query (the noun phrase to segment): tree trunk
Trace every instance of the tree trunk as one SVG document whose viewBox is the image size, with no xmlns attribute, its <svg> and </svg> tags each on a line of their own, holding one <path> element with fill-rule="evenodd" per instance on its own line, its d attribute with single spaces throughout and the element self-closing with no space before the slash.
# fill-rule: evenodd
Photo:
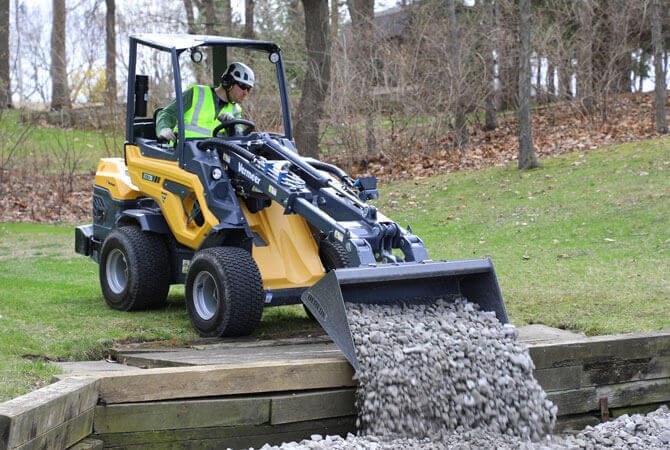
<svg viewBox="0 0 670 450">
<path fill-rule="evenodd" d="M 305 16 L 305 40 L 307 55 L 307 65 L 299 107 L 296 115 L 295 138 L 298 150 L 304 155 L 319 158 L 319 122 L 323 114 L 323 107 L 330 81 L 330 66 L 331 48 L 328 11 L 328 3 L 323 0 L 302 0 Z"/>
<path fill-rule="evenodd" d="M 359 94 L 359 104 L 365 117 L 365 126 L 366 158 L 376 156 L 378 152 L 374 127 L 374 118 L 376 110 L 372 94 L 374 67 L 373 21 L 374 17 L 374 0 L 346 0 L 351 19 L 352 31 L 355 41 L 354 57 L 356 61 L 357 72 L 355 76 L 356 89 Z"/>
<path fill-rule="evenodd" d="M 195 18 L 193 10 L 193 4 L 192 0 L 183 0 L 185 10 L 187 19 L 187 32 L 190 34 L 197 34 L 197 29 L 195 23 Z"/>
<path fill-rule="evenodd" d="M 544 101 L 544 94 L 543 89 L 541 83 L 541 56 L 538 51 L 536 55 L 537 70 L 535 76 L 535 100 L 536 104 L 542 104 Z"/>
<path fill-rule="evenodd" d="M 331 48 L 337 44 L 339 29 L 339 12 L 338 8 L 339 4 L 338 0 L 330 0 L 330 24 L 331 44 Z"/>
<path fill-rule="evenodd" d="M 511 26 L 503 15 L 503 6 L 500 1 L 496 1 L 494 9 L 495 19 L 497 25 L 498 35 L 498 44 L 496 49 L 498 53 L 497 57 L 498 63 L 498 76 L 500 88 L 499 97 L 499 108 L 502 110 L 517 108 L 517 95 L 518 67 L 515 63 L 516 59 L 512 46 L 507 44 L 505 37 L 508 33 L 513 34 Z"/>
<path fill-rule="evenodd" d="M 232 36 L 233 32 L 232 25 L 232 11 L 231 0 L 223 0 L 221 3 L 221 10 L 222 16 L 221 23 L 223 27 L 222 31 L 223 35 L 228 36 Z"/>
<path fill-rule="evenodd" d="M 214 35 L 218 34 L 216 29 L 216 25 L 218 24 L 214 2 L 214 0 L 201 0 L 199 7 L 202 11 L 204 8 L 205 26 L 205 33 L 209 35 Z"/>
<path fill-rule="evenodd" d="M 592 0 L 582 0 L 576 12 L 579 26 L 578 35 L 577 64 L 577 96 L 584 111 L 590 114 L 593 110 L 594 105 L 593 82 L 594 84 L 593 53 L 593 41 L 594 37 L 593 14 L 594 14 Z"/>
<path fill-rule="evenodd" d="M 531 13 L 530 0 L 519 0 L 519 71 L 518 88 L 519 106 L 518 110 L 519 130 L 519 145 L 518 168 L 522 170 L 534 168 L 539 166 L 533 147 L 532 138 L 531 116 L 530 105 L 531 81 L 531 68 L 530 64 L 531 48 Z"/>
<path fill-rule="evenodd" d="M 20 10 L 20 6 L 19 0 L 15 0 L 14 3 L 15 21 L 16 43 L 17 54 L 16 55 L 16 71 L 15 76 L 19 103 L 23 102 L 24 96 L 23 78 L 21 49 L 22 47 L 22 24 Z"/>
<path fill-rule="evenodd" d="M 255 0 L 245 0 L 245 20 L 243 37 L 249 39 L 254 39 L 255 34 L 254 31 L 254 16 Z"/>
<path fill-rule="evenodd" d="M 552 59 L 548 58 L 547 67 L 546 83 L 547 91 L 547 101 L 555 101 L 557 95 L 556 88 L 556 80 L 555 67 L 553 63 Z"/>
<path fill-rule="evenodd" d="M 106 60 L 105 77 L 106 99 L 109 105 L 115 105 L 117 98 L 116 63 L 116 36 L 115 13 L 115 0 L 106 0 Z"/>
<path fill-rule="evenodd" d="M 457 26 L 455 0 L 447 0 L 446 4 L 447 10 L 447 27 L 446 34 L 447 38 L 448 58 L 449 71 L 452 78 L 451 82 L 453 84 L 462 82 L 459 75 L 460 73 L 461 59 L 459 35 Z M 453 141 L 454 147 L 460 148 L 468 144 L 468 134 L 466 117 L 466 113 L 463 96 L 459 94 L 451 101 L 452 113 L 454 116 L 454 130 Z M 460 92 L 460 88 L 455 91 Z"/>
<path fill-rule="evenodd" d="M 53 16 L 51 36 L 51 67 L 52 91 L 51 110 L 59 111 L 71 107 L 71 102 L 69 94 L 67 75 L 66 48 L 66 15 L 65 0 L 52 0 Z"/>
<path fill-rule="evenodd" d="M 652 45 L 653 45 L 655 75 L 655 120 L 656 132 L 664 134 L 668 133 L 668 127 L 666 111 L 666 98 L 667 94 L 666 81 L 666 73 L 662 55 L 665 53 L 663 36 L 662 31 L 661 4 L 661 0 L 651 0 Z"/>
<path fill-rule="evenodd" d="M 493 130 L 498 127 L 496 94 L 495 71 L 494 49 L 496 40 L 491 38 L 484 38 L 484 50 L 485 66 L 487 70 L 485 81 L 487 87 L 485 93 L 485 121 L 484 130 Z M 484 25 L 486 30 L 491 30 L 492 37 L 497 35 L 498 31 L 494 19 L 494 7 L 493 0 L 485 0 L 483 5 L 484 11 Z"/>
<path fill-rule="evenodd" d="M 10 73 L 9 69 L 10 65 L 9 38 L 10 28 L 10 5 L 9 0 L 0 0 L 0 110 L 12 107 L 11 94 Z"/>
<path fill-rule="evenodd" d="M 571 64 L 569 60 L 562 60 L 558 68 L 558 79 L 559 83 L 558 90 L 558 95 L 560 99 L 565 100 L 572 101 L 573 97 L 572 92 L 571 82 L 572 78 L 572 68 Z"/>
</svg>

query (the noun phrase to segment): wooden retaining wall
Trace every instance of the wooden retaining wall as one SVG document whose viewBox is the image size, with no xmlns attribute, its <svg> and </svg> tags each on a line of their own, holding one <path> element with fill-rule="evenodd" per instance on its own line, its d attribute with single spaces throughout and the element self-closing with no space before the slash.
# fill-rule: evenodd
<svg viewBox="0 0 670 450">
<path fill-rule="evenodd" d="M 605 419 L 631 412 L 648 412 L 665 403 L 670 403 L 670 332 L 651 333 L 584 338 L 573 342 L 528 346 L 535 365 L 534 375 L 559 410 L 559 430 L 581 429 L 588 424 L 593 425 Z"/>
<path fill-rule="evenodd" d="M 84 376 L 65 376 L 52 385 L 0 405 L 0 449 L 63 448 L 135 448 L 237 448 L 302 439 L 314 434 L 344 434 L 355 429 L 354 386 L 351 366 L 340 357 L 308 360 L 164 368 L 88 374 Z M 559 430 L 575 429 L 626 413 L 650 411 L 670 402 L 670 332 L 584 338 L 557 344 L 537 343 L 528 346 L 536 367 L 535 376 L 559 409 Z"/>
</svg>

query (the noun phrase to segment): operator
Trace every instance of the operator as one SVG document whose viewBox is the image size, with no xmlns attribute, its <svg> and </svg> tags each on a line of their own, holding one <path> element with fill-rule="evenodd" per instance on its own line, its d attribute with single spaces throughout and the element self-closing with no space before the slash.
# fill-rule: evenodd
<svg viewBox="0 0 670 450">
<path fill-rule="evenodd" d="M 253 86 L 255 81 L 254 72 L 246 65 L 240 62 L 231 63 L 221 78 L 221 83 L 216 88 L 202 85 L 194 85 L 182 93 L 184 111 L 185 137 L 212 137 L 213 130 L 222 122 L 228 120 L 241 119 L 242 109 L 240 105 L 244 100 Z M 156 123 L 157 136 L 159 140 L 176 142 L 177 114 L 176 100 L 174 100 L 157 114 Z"/>
</svg>

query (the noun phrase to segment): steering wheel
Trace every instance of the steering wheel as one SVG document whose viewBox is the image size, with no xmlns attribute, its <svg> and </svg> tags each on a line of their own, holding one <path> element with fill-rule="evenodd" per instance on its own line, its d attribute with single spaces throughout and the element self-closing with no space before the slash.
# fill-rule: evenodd
<svg viewBox="0 0 670 450">
<path fill-rule="evenodd" d="M 236 125 L 241 125 L 245 128 L 238 134 L 242 136 L 247 136 L 255 130 L 255 124 L 251 121 L 240 119 L 235 119 L 231 120 L 222 121 L 218 126 L 214 128 L 213 133 L 213 137 L 217 137 L 221 130 L 225 130 L 227 136 L 232 136 L 236 135 Z"/>
</svg>

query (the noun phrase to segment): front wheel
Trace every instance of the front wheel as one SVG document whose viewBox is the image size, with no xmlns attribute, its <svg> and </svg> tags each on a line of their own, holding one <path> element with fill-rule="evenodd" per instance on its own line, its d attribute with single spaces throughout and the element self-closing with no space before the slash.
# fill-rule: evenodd
<svg viewBox="0 0 670 450">
<path fill-rule="evenodd" d="M 264 294 L 261 275 L 257 266 L 250 253 L 238 247 L 217 247 L 203 250 L 197 253 L 193 259 L 187 277 L 185 289 L 187 310 L 192 324 L 201 336 L 206 337 L 242 336 L 250 334 L 259 326 L 263 310 Z"/>
<path fill-rule="evenodd" d="M 103 295 L 107 304 L 113 309 L 125 311 L 153 309 L 163 307 L 166 301 L 170 285 L 169 252 L 164 241 L 159 235 L 142 231 L 137 226 L 123 226 L 112 231 L 104 241 L 101 251 L 99 269 L 99 276 Z"/>
</svg>

